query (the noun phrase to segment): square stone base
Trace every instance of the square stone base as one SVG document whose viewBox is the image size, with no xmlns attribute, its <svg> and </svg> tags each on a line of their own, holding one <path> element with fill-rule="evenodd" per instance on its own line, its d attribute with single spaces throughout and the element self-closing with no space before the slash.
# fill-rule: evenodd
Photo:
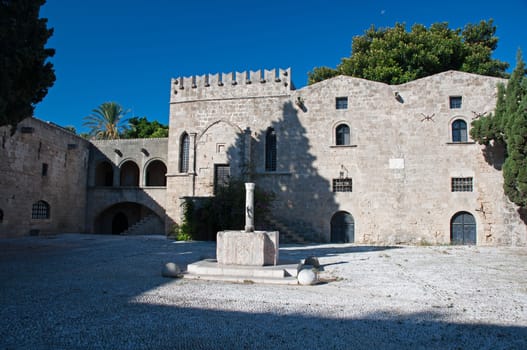
<svg viewBox="0 0 527 350">
<path fill-rule="evenodd" d="M 217 233 L 217 260 L 218 264 L 227 265 L 240 265 L 253 266 L 276 265 L 278 260 L 279 244 L 279 231 L 273 231 L 269 232 L 265 231 L 246 232 L 244 231 L 222 231 Z"/>
</svg>

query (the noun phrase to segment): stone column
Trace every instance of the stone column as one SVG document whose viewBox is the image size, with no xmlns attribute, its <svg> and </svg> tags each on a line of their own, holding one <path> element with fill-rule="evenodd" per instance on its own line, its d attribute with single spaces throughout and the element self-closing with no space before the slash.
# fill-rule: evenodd
<svg viewBox="0 0 527 350">
<path fill-rule="evenodd" d="M 191 133 L 193 132 L 189 133 L 189 165 L 188 172 L 192 174 L 196 174 L 195 163 L 196 138 L 197 134 L 198 133 Z"/>
<path fill-rule="evenodd" d="M 246 193 L 245 219 L 246 218 L 245 232 L 254 232 L 254 194 L 255 184 L 253 183 L 245 183 Z"/>
</svg>

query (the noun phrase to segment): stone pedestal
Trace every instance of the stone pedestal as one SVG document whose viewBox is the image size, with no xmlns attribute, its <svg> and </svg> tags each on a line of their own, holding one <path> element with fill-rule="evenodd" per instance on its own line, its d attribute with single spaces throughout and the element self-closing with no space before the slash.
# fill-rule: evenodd
<svg viewBox="0 0 527 350">
<path fill-rule="evenodd" d="M 253 266 L 276 265 L 278 261 L 279 243 L 279 231 L 257 231 L 253 232 L 235 231 L 222 231 L 217 233 L 217 250 L 216 255 L 218 264 L 227 265 L 240 265 Z"/>
</svg>

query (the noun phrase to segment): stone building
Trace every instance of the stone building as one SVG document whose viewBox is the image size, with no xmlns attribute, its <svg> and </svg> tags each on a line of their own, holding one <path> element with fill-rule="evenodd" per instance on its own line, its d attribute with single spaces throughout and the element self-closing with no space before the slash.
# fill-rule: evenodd
<svg viewBox="0 0 527 350">
<path fill-rule="evenodd" d="M 283 239 L 330 242 L 440 244 L 527 245 L 526 213 L 510 202 L 503 193 L 501 168 L 505 150 L 485 148 L 472 141 L 469 134 L 471 120 L 494 110 L 497 86 L 503 79 L 450 71 L 396 86 L 345 76 L 336 77 L 299 89 L 293 87 L 290 69 L 197 76 L 173 79 L 170 88 L 170 131 L 168 139 L 86 141 L 56 126 L 31 118 L 21 123 L 13 137 L 4 127 L 0 160 L 0 236 L 61 232 L 86 232 L 124 234 L 167 233 L 180 221 L 183 198 L 213 197 L 215 189 L 233 178 L 254 181 L 259 188 L 276 193 L 271 213 L 260 225 L 279 230 Z"/>
<path fill-rule="evenodd" d="M 2 143 L 0 151 L 0 237 L 36 234 L 46 234 L 60 232 L 85 232 L 87 186 L 86 185 L 90 143 L 70 132 L 56 125 L 33 118 L 27 118 L 18 124 L 13 135 L 9 127 L 0 128 Z"/>
<path fill-rule="evenodd" d="M 496 86 L 502 79 L 452 71 L 442 73 L 396 86 L 345 76 L 336 77 L 297 90 L 292 86 L 290 69 L 197 76 L 172 80 L 168 153 L 167 194 L 166 210 L 169 220 L 178 221 L 181 197 L 209 196 L 230 177 L 251 179 L 258 186 L 276 194 L 271 217 L 281 231 L 290 231 L 308 240 L 368 243 L 447 243 L 511 245 L 525 245 L 527 240 L 526 216 L 503 195 L 501 167 L 504 150 L 486 150 L 471 140 L 469 130 L 472 119 L 492 111 L 496 101 Z"/>
</svg>

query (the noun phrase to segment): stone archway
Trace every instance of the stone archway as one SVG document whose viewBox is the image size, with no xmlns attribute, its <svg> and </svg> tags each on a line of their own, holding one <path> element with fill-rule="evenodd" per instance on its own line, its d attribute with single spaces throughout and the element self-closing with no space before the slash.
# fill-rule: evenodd
<svg viewBox="0 0 527 350">
<path fill-rule="evenodd" d="M 122 212 L 118 212 L 113 216 L 112 223 L 112 234 L 120 234 L 130 227 L 128 225 L 128 219 L 126 215 Z"/>
<path fill-rule="evenodd" d="M 345 211 L 338 211 L 332 216 L 331 221 L 331 236 L 330 241 L 333 243 L 353 243 L 354 241 L 355 225 L 353 216 L 349 213 Z"/>
</svg>

